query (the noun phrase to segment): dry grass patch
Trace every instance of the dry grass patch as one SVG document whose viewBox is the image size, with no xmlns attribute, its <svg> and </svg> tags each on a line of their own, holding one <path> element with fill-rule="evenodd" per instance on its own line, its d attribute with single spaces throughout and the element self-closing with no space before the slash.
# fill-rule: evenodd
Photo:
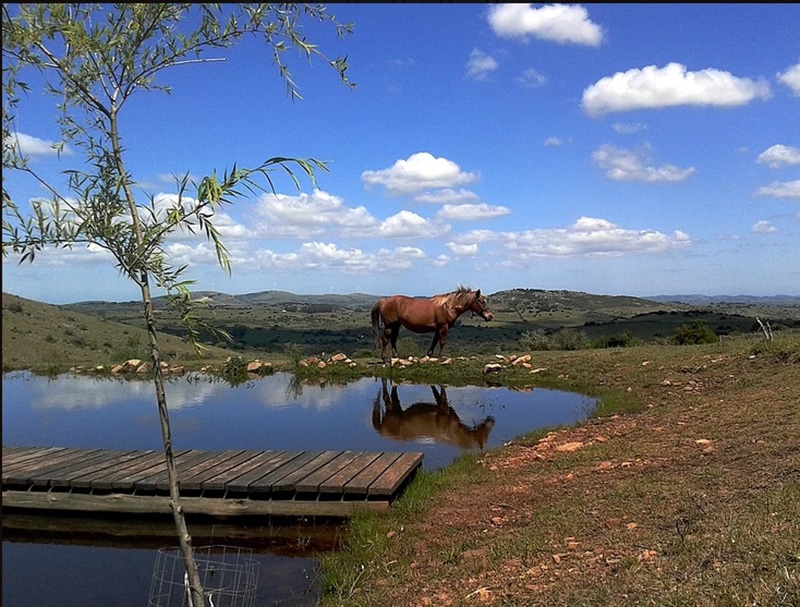
<svg viewBox="0 0 800 607">
<path fill-rule="evenodd" d="M 628 394 L 641 406 L 641 412 L 592 419 L 576 427 L 518 441 L 489 453 L 457 473 L 410 512 L 370 522 L 371 532 L 389 541 L 354 565 L 346 551 L 323 563 L 330 572 L 363 565 L 359 581 L 346 588 L 332 579 L 326 604 L 415 606 L 426 605 L 559 605 L 780 606 L 800 605 L 800 346 L 796 339 L 764 349 L 758 342 L 720 346 L 636 348 L 619 350 L 540 353 L 538 363 L 565 386 L 594 384 L 606 392 Z"/>
</svg>

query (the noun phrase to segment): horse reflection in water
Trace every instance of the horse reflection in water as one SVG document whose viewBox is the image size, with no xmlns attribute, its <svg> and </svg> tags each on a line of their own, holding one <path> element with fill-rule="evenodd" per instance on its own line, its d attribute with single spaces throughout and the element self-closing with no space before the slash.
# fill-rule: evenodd
<svg viewBox="0 0 800 607">
<path fill-rule="evenodd" d="M 495 424 L 493 416 L 488 416 L 479 424 L 470 426 L 461 421 L 455 410 L 449 405 L 444 386 L 438 388 L 431 386 L 435 403 L 421 402 L 415 403 L 404 410 L 399 400 L 396 384 L 391 386 L 391 394 L 387 387 L 387 380 L 382 377 L 382 387 L 374 402 L 372 416 L 373 427 L 380 435 L 400 441 L 410 441 L 422 439 L 432 439 L 437 442 L 458 447 L 465 450 L 477 448 L 483 449 Z M 381 406 L 381 399 L 385 407 L 385 412 Z"/>
</svg>

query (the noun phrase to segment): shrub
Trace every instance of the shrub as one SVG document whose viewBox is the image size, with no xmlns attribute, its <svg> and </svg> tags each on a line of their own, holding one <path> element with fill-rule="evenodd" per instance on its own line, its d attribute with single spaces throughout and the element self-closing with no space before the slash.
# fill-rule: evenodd
<svg viewBox="0 0 800 607">
<path fill-rule="evenodd" d="M 599 338 L 592 340 L 589 344 L 589 348 L 605 348 L 628 347 L 636 346 L 642 344 L 642 340 L 633 335 L 630 331 L 626 331 L 606 338 Z"/>
<path fill-rule="evenodd" d="M 299 362 L 304 358 L 305 354 L 305 349 L 301 344 L 295 343 L 290 342 L 283 345 L 283 349 L 284 353 L 294 366 L 298 366 Z"/>
<path fill-rule="evenodd" d="M 586 337 L 583 332 L 572 328 L 566 328 L 560 330 L 554 335 L 553 339 L 557 349 L 566 350 L 577 350 L 582 348 L 586 343 Z"/>
<path fill-rule="evenodd" d="M 552 344 L 552 340 L 543 329 L 524 331 L 519 339 L 520 345 L 525 349 L 535 351 L 549 350 Z"/>
<path fill-rule="evenodd" d="M 673 343 L 680 345 L 690 345 L 708 343 L 714 343 L 718 340 L 717 336 L 714 332 L 708 325 L 706 321 L 698 318 L 687 325 L 682 325 L 676 332 L 673 338 Z"/>
<path fill-rule="evenodd" d="M 416 357 L 420 355 L 421 350 L 419 342 L 414 337 L 403 337 L 398 339 L 397 348 L 398 352 L 402 358 L 406 358 L 410 356 L 414 356 Z M 387 355 L 389 355 L 391 344 L 387 344 Z M 434 356 L 438 355 L 438 344 L 434 352 Z"/>
</svg>

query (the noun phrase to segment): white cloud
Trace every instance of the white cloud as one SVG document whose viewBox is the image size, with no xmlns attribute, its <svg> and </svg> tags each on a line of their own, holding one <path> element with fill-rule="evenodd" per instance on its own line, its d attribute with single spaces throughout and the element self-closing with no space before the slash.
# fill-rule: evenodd
<svg viewBox="0 0 800 607">
<path fill-rule="evenodd" d="M 757 222 L 751 226 L 751 232 L 758 234 L 774 233 L 778 231 L 768 220 L 762 220 Z"/>
<path fill-rule="evenodd" d="M 645 157 L 643 153 L 619 149 L 612 145 L 607 144 L 602 146 L 592 154 L 592 158 L 598 166 L 606 171 L 606 176 L 615 181 L 640 181 L 649 183 L 660 182 L 675 182 L 684 180 L 697 170 L 693 167 L 682 169 L 672 165 L 652 166 L 649 159 Z"/>
<path fill-rule="evenodd" d="M 267 193 L 259 198 L 255 211 L 260 220 L 256 223 L 255 228 L 261 236 L 283 238 L 305 238 L 326 233 L 334 228 L 342 233 L 359 233 L 374 228 L 379 222 L 363 207 L 347 208 L 341 198 L 318 189 L 310 195 L 305 193 L 295 196 Z"/>
<path fill-rule="evenodd" d="M 786 165 L 791 165 L 800 164 L 800 148 L 780 144 L 776 144 L 768 148 L 758 156 L 757 161 L 760 164 L 766 164 L 771 168 L 776 169 Z"/>
<path fill-rule="evenodd" d="M 449 264 L 451 260 L 448 256 L 444 254 L 440 254 L 437 258 L 431 261 L 431 265 L 436 268 L 440 268 L 445 266 Z"/>
<path fill-rule="evenodd" d="M 559 146 L 563 145 L 563 143 L 561 139 L 555 136 L 552 136 L 545 139 L 544 144 L 546 146 Z"/>
<path fill-rule="evenodd" d="M 763 81 L 757 82 L 747 78 L 738 78 L 727 72 L 710 68 L 694 72 L 689 72 L 685 66 L 673 62 L 662 68 L 652 65 L 639 69 L 632 69 L 626 72 L 618 72 L 612 76 L 603 78 L 583 91 L 582 106 L 585 112 L 591 116 L 598 116 L 606 113 L 687 105 L 730 107 L 745 105 L 758 98 L 767 99 L 770 95 L 769 85 Z"/>
<path fill-rule="evenodd" d="M 433 188 L 448 188 L 473 182 L 478 179 L 477 173 L 463 172 L 457 163 L 442 157 L 437 158 L 427 152 L 419 152 L 411 155 L 408 159 L 396 161 L 392 167 L 375 171 L 369 170 L 362 172 L 362 181 L 368 186 L 380 185 L 386 188 L 389 195 L 407 194 Z"/>
<path fill-rule="evenodd" d="M 415 196 L 414 200 L 418 202 L 443 205 L 446 204 L 452 204 L 475 203 L 479 201 L 478 195 L 466 189 L 461 189 L 457 190 L 450 188 L 446 188 L 432 192 L 428 192 Z"/>
<path fill-rule="evenodd" d="M 678 229 L 670 236 L 654 230 L 632 230 L 621 228 L 610 221 L 598 218 L 581 217 L 576 223 L 567 228 L 540 229 L 513 233 L 507 233 L 502 236 L 506 246 L 522 259 L 541 257 L 604 257 L 619 256 L 629 253 L 661 253 L 684 248 L 692 244 L 689 236 Z"/>
<path fill-rule="evenodd" d="M 494 5 L 489 10 L 488 21 L 495 34 L 504 38 L 517 38 L 526 42 L 529 36 L 544 40 L 565 44 L 569 43 L 596 47 L 600 45 L 603 39 L 602 28 L 590 20 L 586 9 L 580 5 L 552 4 L 536 8 L 529 4 L 516 4 L 511 3 Z"/>
<path fill-rule="evenodd" d="M 378 235 L 383 237 L 392 238 L 431 238 L 439 236 L 449 231 L 449 227 L 436 226 L 424 218 L 410 211 L 404 210 L 384 220 L 378 228 Z"/>
<path fill-rule="evenodd" d="M 72 155 L 73 151 L 68 145 L 48 140 L 44 140 L 20 132 L 16 132 L 9 135 L 4 142 L 4 146 L 13 146 L 17 147 L 20 154 L 25 157 L 32 156 L 45 156 Z"/>
<path fill-rule="evenodd" d="M 446 246 L 457 257 L 470 257 L 478 255 L 478 243 L 464 244 L 460 244 L 453 242 L 448 242 Z"/>
<path fill-rule="evenodd" d="M 778 198 L 800 198 L 800 180 L 793 180 L 795 181 L 781 182 L 774 182 L 767 186 L 763 186 L 756 191 L 755 195 L 760 196 L 764 196 Z"/>
<path fill-rule="evenodd" d="M 437 216 L 443 219 L 450 220 L 460 220 L 465 221 L 487 219 L 510 214 L 511 210 L 503 206 L 495 206 L 484 203 L 478 204 L 459 204 L 455 205 L 449 204 L 445 204 Z"/>
<path fill-rule="evenodd" d="M 478 81 L 485 81 L 490 73 L 496 70 L 499 66 L 498 62 L 492 57 L 479 49 L 475 48 L 471 51 L 467 66 L 466 78 Z"/>
<path fill-rule="evenodd" d="M 523 71 L 522 73 L 514 78 L 514 82 L 526 88 L 537 88 L 543 86 L 547 83 L 547 78 L 536 70 L 531 68 Z"/>
<path fill-rule="evenodd" d="M 398 247 L 392 250 L 384 248 L 378 251 L 376 258 L 376 266 L 375 271 L 400 271 L 413 269 L 417 262 L 424 260 L 427 256 L 420 248 L 404 246 L 406 247 Z"/>
<path fill-rule="evenodd" d="M 795 96 L 800 96 L 800 62 L 797 63 L 783 72 L 777 75 L 779 81 L 791 89 Z"/>
<path fill-rule="evenodd" d="M 239 271 L 246 269 L 250 271 L 259 270 L 306 271 L 322 270 L 326 272 L 335 271 L 340 271 L 348 273 L 357 273 L 374 271 L 382 265 L 377 262 L 375 254 L 367 253 L 357 248 L 341 248 L 333 243 L 313 241 L 302 243 L 297 251 L 286 253 L 277 253 L 268 249 L 263 249 L 252 252 L 236 266 Z"/>
<path fill-rule="evenodd" d="M 165 247 L 168 255 L 170 263 L 176 266 L 184 266 L 191 267 L 196 265 L 205 264 L 215 265 L 219 262 L 213 244 L 203 241 L 194 246 L 189 245 L 181 242 L 172 242 Z"/>
</svg>

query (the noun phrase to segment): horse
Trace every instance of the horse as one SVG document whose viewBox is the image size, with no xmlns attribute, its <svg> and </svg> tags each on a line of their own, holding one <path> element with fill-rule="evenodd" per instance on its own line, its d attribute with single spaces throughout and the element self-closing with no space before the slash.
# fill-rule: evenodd
<svg viewBox="0 0 800 607">
<path fill-rule="evenodd" d="M 462 422 L 456 412 L 448 403 L 445 387 L 441 385 L 438 391 L 435 385 L 431 387 L 435 403 L 417 402 L 403 410 L 398 397 L 397 386 L 393 385 L 389 394 L 386 378 L 382 378 L 382 386 L 374 402 L 372 416 L 373 427 L 380 435 L 401 441 L 425 439 L 433 439 L 437 442 L 451 445 L 467 450 L 477 447 L 483 449 L 495 424 L 495 418 L 488 416 L 478 424 L 470 426 Z M 385 406 L 385 413 L 381 409 L 381 398 Z"/>
<path fill-rule="evenodd" d="M 433 356 L 435 346 L 439 343 L 439 356 L 441 357 L 445 346 L 447 333 L 461 315 L 468 311 L 478 315 L 486 321 L 491 321 L 493 316 L 480 289 L 475 291 L 460 285 L 457 290 L 449 293 L 436 295 L 430 298 L 409 297 L 404 295 L 396 295 L 379 299 L 371 310 L 372 329 L 377 345 L 381 324 L 384 328 L 380 340 L 381 358 L 384 363 L 386 347 L 390 341 L 393 355 L 398 358 L 397 342 L 400 326 L 417 333 L 427 333 L 434 332 L 433 340 L 427 353 L 428 358 Z"/>
</svg>

